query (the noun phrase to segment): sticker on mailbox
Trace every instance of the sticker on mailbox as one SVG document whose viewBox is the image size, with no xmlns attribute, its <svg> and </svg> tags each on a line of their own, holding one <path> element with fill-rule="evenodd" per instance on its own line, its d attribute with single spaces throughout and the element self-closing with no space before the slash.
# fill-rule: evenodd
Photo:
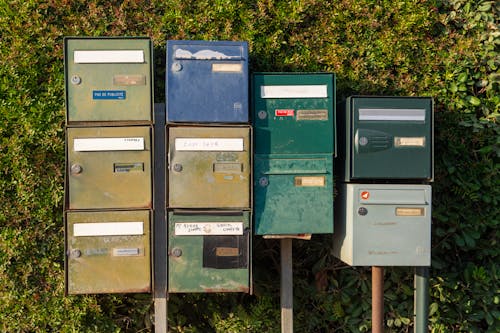
<svg viewBox="0 0 500 333">
<path fill-rule="evenodd" d="M 370 192 L 368 191 L 362 191 L 360 197 L 361 195 L 361 199 L 364 200 L 368 200 L 370 196 Z"/>
<path fill-rule="evenodd" d="M 275 116 L 278 117 L 293 117 L 294 115 L 294 109 L 276 109 L 275 112 Z"/>
<path fill-rule="evenodd" d="M 218 223 L 210 222 L 189 222 L 185 223 L 175 223 L 175 236 L 184 236 L 213 235 L 243 235 L 243 222 L 216 222 Z"/>
<path fill-rule="evenodd" d="M 126 91 L 124 90 L 94 90 L 92 93 L 92 99 L 97 100 L 122 100 L 126 99 Z"/>
</svg>

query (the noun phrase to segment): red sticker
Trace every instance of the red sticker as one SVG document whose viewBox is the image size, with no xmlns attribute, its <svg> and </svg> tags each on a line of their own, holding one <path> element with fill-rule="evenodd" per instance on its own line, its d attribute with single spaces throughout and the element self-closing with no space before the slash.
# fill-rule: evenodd
<svg viewBox="0 0 500 333">
<path fill-rule="evenodd" d="M 361 194 L 361 199 L 366 200 L 369 198 L 370 194 L 368 191 L 362 191 Z"/>
<path fill-rule="evenodd" d="M 294 109 L 276 109 L 275 112 L 275 116 L 282 116 L 293 117 L 294 115 Z"/>
</svg>

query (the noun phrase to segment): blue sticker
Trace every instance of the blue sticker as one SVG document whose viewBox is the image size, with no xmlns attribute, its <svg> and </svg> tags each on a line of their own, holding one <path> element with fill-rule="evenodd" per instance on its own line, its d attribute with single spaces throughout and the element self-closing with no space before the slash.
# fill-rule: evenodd
<svg viewBox="0 0 500 333">
<path fill-rule="evenodd" d="M 102 100 L 122 100 L 126 99 L 126 91 L 124 90 L 94 90 L 92 96 L 93 99 Z"/>
</svg>

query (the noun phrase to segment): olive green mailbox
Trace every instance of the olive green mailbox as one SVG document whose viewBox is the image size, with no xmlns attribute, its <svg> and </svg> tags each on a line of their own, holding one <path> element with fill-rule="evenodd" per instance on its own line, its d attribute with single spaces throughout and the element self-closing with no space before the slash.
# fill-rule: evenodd
<svg viewBox="0 0 500 333">
<path fill-rule="evenodd" d="M 251 220 L 251 211 L 202 211 L 174 210 L 168 212 L 168 291 L 172 293 L 185 292 L 250 292 L 251 270 L 250 230 Z"/>
<path fill-rule="evenodd" d="M 340 126 L 339 143 L 339 179 L 347 182 L 378 179 L 383 180 L 421 180 L 432 181 L 433 177 L 433 102 L 431 97 L 387 97 L 365 96 L 350 96 L 341 106 L 338 113 Z"/>
<path fill-rule="evenodd" d="M 152 122 L 152 73 L 153 69 L 152 60 L 152 44 L 150 38 L 120 38 L 114 37 L 102 38 L 68 37 L 65 41 L 65 70 L 67 123 L 86 122 L 121 122 L 119 121 L 146 123 Z"/>
</svg>

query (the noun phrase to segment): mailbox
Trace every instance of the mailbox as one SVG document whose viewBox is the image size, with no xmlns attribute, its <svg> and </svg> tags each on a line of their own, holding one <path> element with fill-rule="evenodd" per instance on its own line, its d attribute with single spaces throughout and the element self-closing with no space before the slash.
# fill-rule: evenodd
<svg viewBox="0 0 500 333">
<path fill-rule="evenodd" d="M 152 213 L 148 210 L 138 210 L 136 211 L 71 211 L 66 213 L 66 281 L 66 286 L 68 294 L 150 292 L 151 286 L 150 223 Z"/>
<path fill-rule="evenodd" d="M 305 155 L 255 155 L 254 166 L 254 173 L 255 235 L 285 234 L 302 234 L 333 233 L 333 156 L 329 154 Z"/>
<path fill-rule="evenodd" d="M 431 244 L 431 185 L 376 184 L 343 184 L 336 199 L 336 212 L 340 215 L 335 220 L 334 247 L 334 255 L 349 265 L 358 266 L 430 266 Z"/>
<path fill-rule="evenodd" d="M 166 94 L 167 122 L 197 122 L 248 123 L 248 47 L 246 42 L 222 41 L 180 41 L 168 40 L 167 44 L 166 79 Z"/>
<path fill-rule="evenodd" d="M 67 177 L 68 209 L 136 208 L 152 208 L 151 141 L 151 128 L 147 126 L 127 127 L 101 127 L 67 128 Z"/>
<path fill-rule="evenodd" d="M 84 122 L 125 122 L 152 123 L 152 70 L 152 47 L 150 38 L 93 38 L 71 37 L 65 39 L 65 71 L 67 123 Z"/>
<path fill-rule="evenodd" d="M 168 126 L 168 151 L 169 207 L 174 208 L 250 208 L 251 192 L 250 186 L 251 178 L 251 147 L 251 133 L 250 126 L 244 126 L 221 127 Z"/>
<path fill-rule="evenodd" d="M 251 215 L 249 211 L 191 211 L 176 210 L 168 212 L 168 228 L 169 232 L 168 253 L 168 290 L 173 293 L 182 292 L 250 292 L 250 284 L 251 266 L 250 235 Z"/>
<path fill-rule="evenodd" d="M 433 102 L 431 98 L 425 97 L 373 97 L 351 96 L 342 105 L 342 109 L 339 113 L 339 120 L 342 130 L 339 136 L 341 151 L 340 155 L 343 160 L 339 164 L 340 177 L 343 181 L 374 179 L 425 180 L 430 181 L 433 177 Z"/>
<path fill-rule="evenodd" d="M 260 73 L 253 76 L 253 123 L 255 131 L 255 154 L 311 154 L 324 153 L 335 154 L 336 149 L 335 138 L 335 74 L 323 73 L 308 74 L 296 73 Z"/>
</svg>

